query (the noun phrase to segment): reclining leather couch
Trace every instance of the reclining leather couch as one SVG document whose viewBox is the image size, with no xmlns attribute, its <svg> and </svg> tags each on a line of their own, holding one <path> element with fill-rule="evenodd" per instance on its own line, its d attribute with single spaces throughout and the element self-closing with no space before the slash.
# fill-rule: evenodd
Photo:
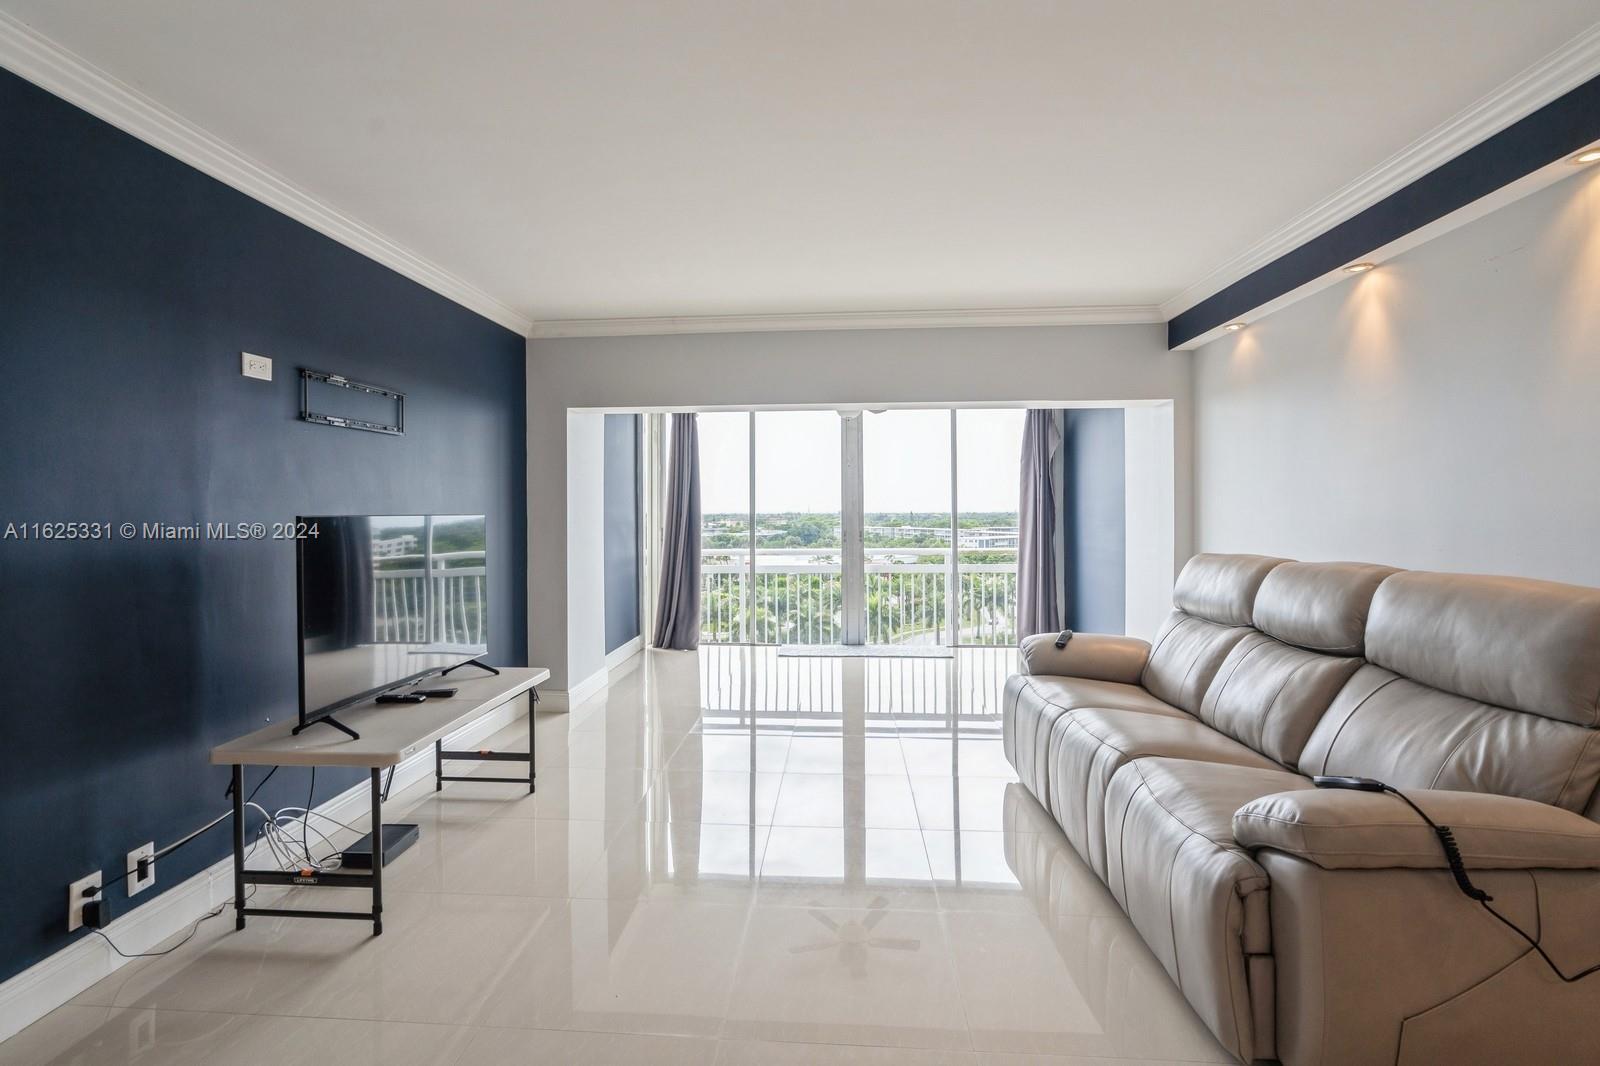
<svg viewBox="0 0 1600 1066">
<path fill-rule="evenodd" d="M 1004 748 L 1023 785 L 1049 810 L 1076 850 L 1104 882 L 1217 1040 L 1242 1061 L 1275 1060 L 1288 1064 L 1600 1062 L 1600 977 L 1566 984 L 1514 933 L 1458 891 L 1434 832 L 1394 795 L 1314 788 L 1310 775 L 1364 776 L 1401 788 L 1437 822 L 1453 827 L 1471 877 L 1571 975 L 1600 959 L 1600 590 L 1529 580 L 1406 571 L 1370 564 L 1301 562 L 1247 555 L 1197 555 L 1174 585 L 1174 610 L 1154 640 L 1078 633 L 1060 650 L 1052 633 L 1026 639 L 1004 699 Z"/>
</svg>

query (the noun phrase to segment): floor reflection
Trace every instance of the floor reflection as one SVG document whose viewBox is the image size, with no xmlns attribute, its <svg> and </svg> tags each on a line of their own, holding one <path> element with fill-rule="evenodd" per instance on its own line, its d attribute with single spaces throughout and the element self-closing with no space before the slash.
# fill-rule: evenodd
<svg viewBox="0 0 1600 1066">
<path fill-rule="evenodd" d="M 923 828 L 960 830 L 964 814 L 978 805 L 992 814 L 978 823 L 997 831 L 997 787 L 1013 778 L 999 746 L 998 690 L 1016 661 L 1010 649 L 962 649 L 948 659 L 903 658 L 787 657 L 770 647 L 708 646 L 696 655 L 702 718 L 674 747 L 667 775 L 648 796 L 638 850 L 626 856 L 616 847 L 609 856 L 621 881 L 679 885 L 742 877 L 793 893 L 807 880 L 837 890 L 932 888 Z M 710 826 L 746 826 L 743 834 L 704 831 Z M 941 843 L 942 855 L 960 850 L 960 838 Z M 963 866 L 956 860 L 950 874 L 959 885 Z"/>
<path fill-rule="evenodd" d="M 531 797 L 489 782 L 460 782 L 435 795 L 430 782 L 395 794 L 386 813 L 422 825 L 421 840 L 386 873 L 388 932 L 374 940 L 361 925 L 256 918 L 243 933 L 214 921 L 175 954 L 130 964 L 0 1049 L 0 1065 L 268 1061 L 261 1048 L 311 1044 L 357 1062 L 812 1062 L 873 1049 L 872 1063 L 970 1062 L 979 1051 L 1226 1061 L 1111 898 L 1014 775 L 1001 750 L 999 696 L 1015 655 L 1004 649 L 965 649 L 949 659 L 780 658 L 772 648 L 714 647 L 695 653 L 651 653 L 594 699 L 568 713 L 539 713 L 533 725 L 539 791 Z M 329 897 L 288 890 L 284 905 L 327 907 Z M 524 725 L 490 741 L 495 748 L 527 742 Z"/>
</svg>

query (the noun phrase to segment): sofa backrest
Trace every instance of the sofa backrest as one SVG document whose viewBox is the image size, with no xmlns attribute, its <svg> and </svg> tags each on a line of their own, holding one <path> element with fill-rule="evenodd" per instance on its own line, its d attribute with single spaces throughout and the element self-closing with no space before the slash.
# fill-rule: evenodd
<svg viewBox="0 0 1600 1066">
<path fill-rule="evenodd" d="M 1204 694 L 1198 713 L 1207 724 L 1289 768 L 1295 768 L 1309 737 L 1339 692 L 1360 667 L 1369 606 L 1380 584 L 1396 570 L 1371 564 L 1285 562 L 1271 569 L 1261 582 L 1253 604 L 1254 631 L 1248 631 L 1230 649 Z"/>
<path fill-rule="evenodd" d="M 1253 631 L 1250 627 L 1257 593 L 1267 575 L 1285 560 L 1257 555 L 1199 554 L 1189 560 L 1174 583 L 1174 609 L 1156 637 L 1140 682 L 1156 697 L 1192 713 L 1198 712 L 1203 696 L 1233 646 Z"/>
<path fill-rule="evenodd" d="M 1386 577 L 1373 596 L 1365 631 L 1366 664 L 1357 671 L 1315 728 L 1298 761 L 1301 773 L 1369 776 L 1400 787 L 1452 789 L 1518 796 L 1583 812 L 1600 779 L 1600 606 L 1600 590 L 1522 579 L 1407 571 Z"/>
</svg>

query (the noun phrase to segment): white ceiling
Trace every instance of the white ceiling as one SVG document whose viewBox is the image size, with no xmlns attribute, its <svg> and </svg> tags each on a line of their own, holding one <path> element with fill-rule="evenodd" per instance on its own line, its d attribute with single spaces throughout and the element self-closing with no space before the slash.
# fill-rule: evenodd
<svg viewBox="0 0 1600 1066">
<path fill-rule="evenodd" d="M 1600 20 L 1598 0 L 1444 0 L 999 2 L 939 0 L 568 2 L 409 0 L 0 0 L 0 8 L 340 210 L 531 319 L 1161 304 Z"/>
</svg>

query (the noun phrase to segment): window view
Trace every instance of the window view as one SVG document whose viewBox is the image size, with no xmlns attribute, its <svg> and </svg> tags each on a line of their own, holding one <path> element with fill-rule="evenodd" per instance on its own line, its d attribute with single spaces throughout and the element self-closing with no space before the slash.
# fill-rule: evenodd
<svg viewBox="0 0 1600 1066">
<path fill-rule="evenodd" d="M 1023 410 L 903 409 L 859 414 L 859 438 L 836 411 L 700 413 L 703 643 L 942 645 L 1010 646 L 1015 643 L 1019 468 Z M 860 536 L 859 570 L 845 564 L 844 548 L 851 530 Z M 859 511 L 845 500 L 860 499 Z"/>
<path fill-rule="evenodd" d="M 957 411 L 957 470 L 959 518 L 958 564 L 960 593 L 958 644 L 1012 646 L 1017 643 L 1016 608 L 1021 450 L 1026 412 L 1020 409 L 964 409 Z"/>
<path fill-rule="evenodd" d="M 835 644 L 843 641 L 841 423 L 837 411 L 758 412 L 754 417 L 756 440 L 755 590 L 751 640 L 760 643 L 793 644 Z"/>
<path fill-rule="evenodd" d="M 701 640 L 708 643 L 731 643 L 749 640 L 745 624 L 750 542 L 750 415 L 745 412 L 699 414 L 697 419 L 700 455 L 702 581 Z"/>
<path fill-rule="evenodd" d="M 948 591 L 952 543 L 951 414 L 948 409 L 869 412 L 863 416 L 863 542 L 866 612 L 866 644 L 948 644 Z"/>
</svg>

